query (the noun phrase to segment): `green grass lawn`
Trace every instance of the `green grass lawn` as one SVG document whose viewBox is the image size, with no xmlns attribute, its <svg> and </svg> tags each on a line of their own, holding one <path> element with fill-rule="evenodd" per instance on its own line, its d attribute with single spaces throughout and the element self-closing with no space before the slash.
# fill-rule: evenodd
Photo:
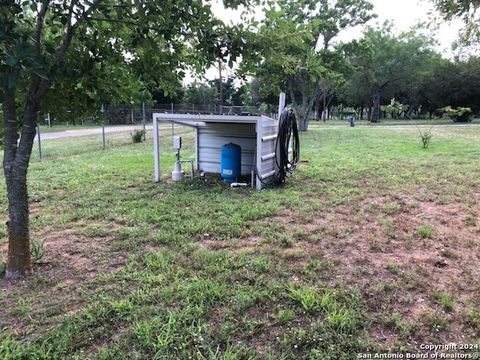
<svg viewBox="0 0 480 360">
<path fill-rule="evenodd" d="M 32 240 L 43 245 L 45 254 L 35 265 L 33 276 L 13 284 L 0 279 L 0 359 L 356 359 L 358 353 L 419 350 L 420 344 L 480 343 L 480 127 L 434 127 L 430 148 L 422 149 L 417 128 L 358 127 L 354 128 L 314 124 L 309 132 L 301 135 L 302 164 L 284 188 L 256 192 L 249 189 L 233 190 L 216 181 L 188 180 L 174 185 L 168 180 L 175 156 L 168 137 L 163 139 L 161 159 L 164 181 L 154 184 L 151 136 L 144 144 L 120 143 L 103 151 L 80 141 L 59 140 L 66 151 L 52 153 L 43 162 L 33 160 L 29 174 Z M 193 135 L 184 130 L 185 158 L 193 157 Z M 0 205 L 6 213 L 5 195 Z M 5 242 L 4 220 L 0 232 Z M 6 242 L 0 247 L 5 257 Z"/>
</svg>

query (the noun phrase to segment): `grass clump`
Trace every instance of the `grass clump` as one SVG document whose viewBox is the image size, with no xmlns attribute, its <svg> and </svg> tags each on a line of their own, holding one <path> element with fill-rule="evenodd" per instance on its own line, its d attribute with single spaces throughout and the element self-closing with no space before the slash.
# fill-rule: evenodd
<svg viewBox="0 0 480 360">
<path fill-rule="evenodd" d="M 477 221 L 475 215 L 471 214 L 467 214 L 464 219 L 464 221 L 467 226 L 474 227 L 477 225 Z"/>
<path fill-rule="evenodd" d="M 282 235 L 280 238 L 280 242 L 282 246 L 286 248 L 290 248 L 293 247 L 294 243 L 294 242 L 293 238 L 289 235 Z"/>
<path fill-rule="evenodd" d="M 359 298 L 354 294 L 340 294 L 330 290 L 321 290 L 306 286 L 296 287 L 290 284 L 287 288 L 288 295 L 296 304 L 300 305 L 306 313 L 310 314 L 319 313 L 324 315 L 327 323 L 333 330 L 345 333 L 352 333 L 356 327 L 359 314 L 358 313 Z"/>
<path fill-rule="evenodd" d="M 480 336 L 480 310 L 475 308 L 471 308 L 468 312 L 466 316 L 466 323 L 476 332 L 477 336 Z"/>
<path fill-rule="evenodd" d="M 433 294 L 433 298 L 435 302 L 442 306 L 443 310 L 447 312 L 452 312 L 454 308 L 454 303 L 453 299 L 447 292 L 443 291 L 440 291 Z"/>
<path fill-rule="evenodd" d="M 428 239 L 433 237 L 434 229 L 432 226 L 426 225 L 422 225 L 417 228 L 417 234 L 423 239 Z"/>
<path fill-rule="evenodd" d="M 277 320 L 279 324 L 284 325 L 291 323 L 294 319 L 295 321 L 295 313 L 293 310 L 289 309 L 278 309 L 278 311 L 276 317 Z"/>
</svg>

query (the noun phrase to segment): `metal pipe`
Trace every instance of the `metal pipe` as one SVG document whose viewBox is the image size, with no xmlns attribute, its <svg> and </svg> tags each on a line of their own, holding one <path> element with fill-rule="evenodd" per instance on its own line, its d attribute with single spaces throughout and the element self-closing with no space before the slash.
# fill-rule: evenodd
<svg viewBox="0 0 480 360">
<path fill-rule="evenodd" d="M 39 158 L 40 162 L 42 160 L 42 156 L 41 139 L 40 126 L 37 122 L 37 130 L 38 144 Z"/>
<path fill-rule="evenodd" d="M 102 125 L 102 142 L 103 144 L 102 147 L 104 151 L 106 148 L 106 142 L 105 129 L 105 125 Z"/>
<path fill-rule="evenodd" d="M 153 129 L 154 151 L 154 157 L 155 177 L 155 181 L 158 182 L 160 181 L 160 163 L 159 142 L 159 136 L 158 129 L 159 131 L 158 121 L 156 117 L 154 115 L 153 120 Z"/>
</svg>

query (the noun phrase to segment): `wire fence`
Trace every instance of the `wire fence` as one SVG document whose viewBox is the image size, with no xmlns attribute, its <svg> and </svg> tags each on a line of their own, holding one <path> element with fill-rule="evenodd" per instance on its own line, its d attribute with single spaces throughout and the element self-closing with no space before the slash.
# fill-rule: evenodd
<svg viewBox="0 0 480 360">
<path fill-rule="evenodd" d="M 244 116 L 257 115 L 276 116 L 272 109 L 249 106 L 224 106 L 212 104 L 170 104 L 158 104 L 154 107 L 149 107 L 144 104 L 133 106 L 101 107 L 105 116 L 86 116 L 81 118 L 59 119 L 48 113 L 40 119 L 35 140 L 33 159 L 44 160 L 76 155 L 91 151 L 106 150 L 134 144 L 133 133 L 140 131 L 145 131 L 142 141 L 149 141 L 153 139 L 152 124 L 153 113 L 233 115 Z M 167 136 L 183 135 L 192 133 L 192 129 L 173 124 L 162 124 L 159 129 L 165 142 Z M 166 144 L 171 144 L 171 137 Z"/>
<path fill-rule="evenodd" d="M 115 148 L 124 147 L 127 153 L 129 150 L 129 146 L 133 145 L 137 142 L 151 142 L 153 138 L 153 132 L 151 124 L 135 124 L 137 125 L 109 126 L 83 126 L 68 127 L 69 130 L 53 131 L 57 129 L 43 126 L 37 126 L 37 134 L 33 149 L 32 159 L 42 161 L 77 155 L 97 151 L 107 151 Z M 172 147 L 172 136 L 184 136 L 194 132 L 191 128 L 180 126 L 172 126 L 168 124 L 161 126 L 159 130 L 163 146 Z M 134 139 L 134 133 L 144 131 L 146 132 L 136 142 Z"/>
<path fill-rule="evenodd" d="M 145 123 L 151 122 L 153 113 L 193 114 L 232 115 L 241 115 L 245 116 L 252 115 L 264 115 L 272 117 L 275 116 L 276 109 L 272 106 L 254 107 L 256 106 L 225 106 L 213 104 L 205 104 L 168 103 L 164 104 L 157 104 L 153 107 L 146 106 L 145 104 L 130 106 L 123 105 L 111 107 L 104 107 L 93 114 L 87 115 L 80 117 L 67 117 L 55 116 L 55 112 L 42 114 L 39 123 L 43 126 L 78 126 L 99 125 L 103 123 L 110 125 Z"/>
</svg>

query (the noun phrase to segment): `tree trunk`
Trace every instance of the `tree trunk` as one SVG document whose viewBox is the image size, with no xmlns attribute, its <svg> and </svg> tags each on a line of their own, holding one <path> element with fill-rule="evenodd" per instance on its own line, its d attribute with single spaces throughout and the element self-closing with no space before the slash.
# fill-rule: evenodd
<svg viewBox="0 0 480 360">
<path fill-rule="evenodd" d="M 14 90 L 6 89 L 4 103 L 5 148 L 3 165 L 7 191 L 9 219 L 7 223 L 9 241 L 6 279 L 15 279 L 23 276 L 30 272 L 32 267 L 30 249 L 28 196 L 27 187 L 27 171 L 36 130 L 36 116 L 38 108 L 38 101 L 28 96 L 23 119 L 22 136 L 18 143 L 16 104 Z"/>
<path fill-rule="evenodd" d="M 411 103 L 405 115 L 406 118 L 411 119 L 416 107 L 418 103 L 418 102 L 415 98 Z"/>
<path fill-rule="evenodd" d="M 315 115 L 316 121 L 319 121 L 321 118 L 321 106 L 320 99 L 317 95 L 315 102 Z"/>
<path fill-rule="evenodd" d="M 324 90 L 322 97 L 322 120 L 325 122 L 327 120 L 328 116 L 327 104 L 326 97 L 326 93 Z"/>
<path fill-rule="evenodd" d="M 371 122 L 375 123 L 379 122 L 381 112 L 380 103 L 381 95 L 380 90 L 378 90 L 374 93 L 373 98 L 373 106 L 371 118 Z"/>
<path fill-rule="evenodd" d="M 9 236 L 8 259 L 6 273 L 6 279 L 14 279 L 22 277 L 31 271 L 31 257 L 30 248 L 29 225 L 29 215 L 26 176 L 26 171 L 21 174 L 12 174 L 6 179 L 9 205 L 8 238 Z"/>
<path fill-rule="evenodd" d="M 298 119 L 298 130 L 301 131 L 307 131 L 308 129 L 310 112 L 308 108 L 308 104 L 303 103 L 302 105 L 298 105 L 294 107 L 297 109 Z"/>
</svg>

